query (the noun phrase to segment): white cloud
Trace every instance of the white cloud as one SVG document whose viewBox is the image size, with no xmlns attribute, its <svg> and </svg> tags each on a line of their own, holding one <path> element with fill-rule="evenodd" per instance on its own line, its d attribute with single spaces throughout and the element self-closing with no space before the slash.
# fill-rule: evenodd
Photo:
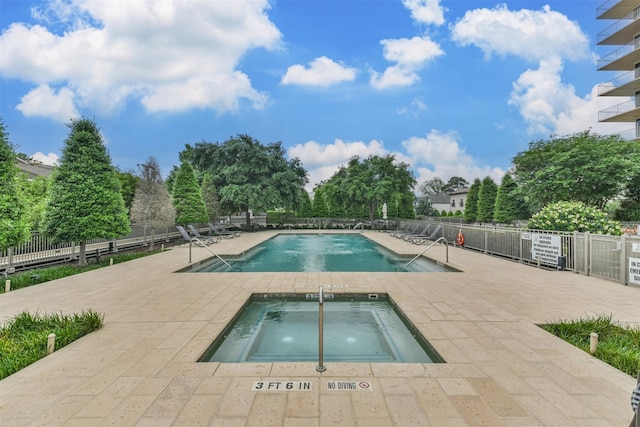
<svg viewBox="0 0 640 427">
<path fill-rule="evenodd" d="M 410 113 L 417 117 L 420 112 L 427 109 L 427 106 L 421 97 L 417 97 L 412 100 L 409 106 L 402 107 L 397 109 L 397 113 L 401 115 Z"/>
<path fill-rule="evenodd" d="M 398 87 L 409 86 L 419 80 L 417 72 L 421 69 L 430 61 L 444 54 L 444 52 L 441 47 L 427 36 L 418 37 L 417 36 L 410 39 L 405 38 L 397 39 L 385 39 L 380 42 L 383 46 L 383 52 L 384 58 L 397 64 L 387 68 L 382 74 L 375 71 L 371 72 L 370 84 L 377 90 L 386 89 L 392 87 Z"/>
<path fill-rule="evenodd" d="M 62 84 L 72 93 L 77 106 L 92 105 L 105 112 L 117 108 L 130 99 L 140 100 L 148 111 L 172 111 L 196 108 L 212 108 L 222 111 L 232 111 L 244 100 L 259 108 L 265 103 L 265 96 L 254 89 L 246 75 L 237 69 L 238 62 L 249 50 L 258 48 L 275 49 L 280 47 L 281 34 L 267 16 L 268 0 L 194 2 L 174 0 L 139 0 L 127 3 L 127 7 L 113 7 L 113 3 L 102 0 L 53 0 L 33 15 L 42 19 L 43 25 L 12 24 L 0 37 L 0 48 L 4 52 L 0 70 L 5 78 L 16 77 L 39 85 Z M 64 23 L 64 31 L 54 32 L 46 27 L 47 22 Z"/>
<path fill-rule="evenodd" d="M 67 88 L 60 88 L 57 92 L 45 84 L 41 84 L 37 88 L 33 89 L 27 94 L 22 97 L 20 103 L 16 108 L 28 117 L 32 117 L 36 116 L 49 118 L 63 122 L 67 122 L 72 118 L 77 118 L 79 114 L 74 105 L 74 95 L 72 91 Z"/>
<path fill-rule="evenodd" d="M 411 16 L 413 20 L 419 23 L 441 25 L 444 23 L 444 10 L 440 4 L 440 0 L 402 0 L 404 6 L 411 11 Z"/>
<path fill-rule="evenodd" d="M 59 164 L 59 156 L 55 153 L 51 153 L 51 152 L 45 155 L 45 154 L 39 151 L 32 155 L 31 154 L 31 158 L 44 164 L 49 165 L 55 165 Z"/>
<path fill-rule="evenodd" d="M 503 55 L 515 55 L 529 61 L 538 61 L 551 57 L 559 57 L 574 61 L 586 59 L 593 59 L 594 55 L 590 51 L 588 38 L 582 31 L 577 23 L 569 20 L 565 15 L 551 10 L 548 5 L 539 11 L 528 10 L 510 11 L 506 5 L 502 4 L 492 9 L 477 9 L 468 11 L 465 15 L 452 26 L 452 39 L 463 46 L 474 45 L 480 48 L 488 59 L 492 54 Z"/>
<path fill-rule="evenodd" d="M 337 83 L 354 80 L 357 73 L 356 69 L 347 67 L 324 56 L 312 60 L 307 69 L 302 65 L 297 64 L 289 67 L 282 78 L 281 83 L 286 84 L 314 86 L 319 86 L 326 87 Z"/>
<path fill-rule="evenodd" d="M 475 159 L 466 152 L 459 144 L 460 136 L 455 132 L 449 132 L 443 133 L 436 130 L 432 130 L 424 137 L 413 136 L 401 142 L 407 155 L 411 159 L 410 163 L 417 172 L 417 178 L 418 184 L 430 179 L 438 177 L 446 181 L 453 176 L 460 176 L 471 182 L 477 177 L 491 176 L 496 182 L 500 181 L 504 173 L 501 168 L 478 165 Z"/>
</svg>

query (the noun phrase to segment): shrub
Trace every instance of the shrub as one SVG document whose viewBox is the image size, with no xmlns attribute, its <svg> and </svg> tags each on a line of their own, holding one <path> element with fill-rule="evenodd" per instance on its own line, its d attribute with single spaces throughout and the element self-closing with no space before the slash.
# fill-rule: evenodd
<svg viewBox="0 0 640 427">
<path fill-rule="evenodd" d="M 592 207 L 587 206 L 581 202 L 556 202 L 545 207 L 531 218 L 527 224 L 527 228 L 534 229 L 561 231 L 570 231 L 588 232 L 600 234 L 621 235 L 621 229 L 619 223 L 609 220 L 604 212 Z"/>
</svg>

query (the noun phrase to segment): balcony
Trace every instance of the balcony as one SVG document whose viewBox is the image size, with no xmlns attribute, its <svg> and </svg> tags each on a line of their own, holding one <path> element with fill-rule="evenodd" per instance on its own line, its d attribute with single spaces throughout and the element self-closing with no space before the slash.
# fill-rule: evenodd
<svg viewBox="0 0 640 427">
<path fill-rule="evenodd" d="M 613 79 L 607 82 L 598 85 L 598 96 L 633 96 L 640 91 L 640 69 L 636 70 L 633 70 L 617 76 Z"/>
<path fill-rule="evenodd" d="M 620 19 L 632 13 L 635 8 L 639 6 L 637 0 L 607 0 L 601 5 L 596 9 L 596 19 Z"/>
<path fill-rule="evenodd" d="M 610 71 L 621 70 L 626 71 L 634 69 L 636 63 L 640 62 L 640 50 L 635 48 L 634 42 L 623 46 L 601 58 L 597 62 L 597 69 L 600 71 Z"/>
<path fill-rule="evenodd" d="M 633 14 L 627 16 L 611 25 L 597 35 L 597 45 L 622 45 L 634 41 L 634 36 L 640 32 L 640 21 L 637 14 L 631 13 Z"/>
<path fill-rule="evenodd" d="M 598 117 L 598 122 L 634 122 L 638 119 L 640 119 L 640 108 L 636 104 L 635 100 L 629 100 L 627 101 L 599 112 Z"/>
</svg>

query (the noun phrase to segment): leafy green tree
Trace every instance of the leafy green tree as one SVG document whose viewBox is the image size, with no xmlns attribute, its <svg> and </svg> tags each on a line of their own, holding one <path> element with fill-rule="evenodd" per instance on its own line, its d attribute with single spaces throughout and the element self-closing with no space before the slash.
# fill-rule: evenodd
<svg viewBox="0 0 640 427">
<path fill-rule="evenodd" d="M 529 214 L 526 203 L 510 173 L 506 173 L 503 177 L 496 197 L 494 212 L 494 220 L 499 223 L 507 224 L 517 219 L 525 219 L 529 217 Z"/>
<path fill-rule="evenodd" d="M 298 217 L 305 218 L 309 218 L 313 216 L 313 208 L 311 200 L 308 192 L 304 189 L 302 189 L 300 198 L 301 202 L 299 211 L 297 212 Z"/>
<path fill-rule="evenodd" d="M 154 251 L 155 232 L 155 228 L 174 223 L 175 217 L 175 210 L 172 204 L 170 195 L 162 179 L 158 162 L 154 157 L 150 157 L 147 162 L 139 166 L 140 176 L 138 180 L 138 184 L 130 212 L 132 222 L 144 225 L 150 228 L 151 232 L 149 251 Z"/>
<path fill-rule="evenodd" d="M 247 224 L 251 223 L 249 210 L 273 210 L 277 209 L 294 210 L 299 208 L 301 190 L 308 181 L 307 174 L 298 158 L 287 160 L 285 151 L 281 142 L 264 145 L 247 135 L 239 135 L 220 144 L 201 142 L 192 147 L 188 145 L 181 155 L 190 161 L 200 173 L 211 173 L 218 192 L 223 210 L 229 212 L 245 211 Z"/>
<path fill-rule="evenodd" d="M 216 219 L 222 215 L 222 211 L 217 188 L 216 187 L 213 178 L 210 173 L 205 173 L 201 186 L 202 195 L 204 200 L 208 216 L 211 222 L 215 222 Z"/>
<path fill-rule="evenodd" d="M 581 202 L 568 202 L 564 201 L 550 204 L 531 217 L 526 228 L 534 229 L 560 231 L 569 231 L 588 232 L 600 234 L 618 235 L 622 234 L 620 224 L 614 221 L 610 221 L 605 213 L 595 208 L 588 206 Z"/>
<path fill-rule="evenodd" d="M 134 172 L 130 171 L 123 172 L 116 169 L 117 176 L 120 181 L 121 185 L 121 193 L 127 209 L 130 212 L 138 185 L 139 178 Z"/>
<path fill-rule="evenodd" d="M 329 209 L 325 199 L 324 190 L 323 186 L 319 186 L 314 189 L 314 195 L 312 213 L 314 218 L 324 218 L 329 217 Z"/>
<path fill-rule="evenodd" d="M 532 203 L 539 208 L 555 201 L 579 201 L 602 210 L 609 201 L 621 195 L 629 180 L 640 168 L 640 140 L 626 141 L 618 135 L 604 136 L 585 131 L 568 136 L 556 137 L 547 141 L 543 140 L 530 143 L 529 149 L 516 155 L 513 159 L 516 180 Z"/>
<path fill-rule="evenodd" d="M 376 213 L 383 203 L 391 201 L 397 194 L 410 193 L 416 181 L 408 165 L 404 163 L 397 163 L 393 155 L 382 156 L 370 156 L 362 160 L 357 156 L 353 157 L 346 167 L 341 167 L 329 180 L 327 184 L 330 188 L 329 194 L 332 199 L 348 207 L 359 206 L 366 206 L 369 219 L 373 225 Z"/>
<path fill-rule="evenodd" d="M 129 218 L 121 193 L 120 183 L 97 126 L 91 119 L 73 119 L 68 125 L 71 132 L 65 141 L 59 166 L 54 170 L 51 178 L 48 201 L 43 220 L 44 232 L 52 237 L 53 242 L 80 242 L 79 265 L 86 265 L 86 241 L 99 238 L 109 239 L 124 235 L 130 232 Z"/>
<path fill-rule="evenodd" d="M 176 214 L 176 223 L 183 225 L 206 222 L 208 219 L 207 211 L 200 187 L 197 182 L 194 170 L 189 162 L 183 161 L 175 174 L 175 178 L 173 184 L 172 201 Z"/>
<path fill-rule="evenodd" d="M 29 180 L 25 174 L 20 174 L 20 184 L 25 201 L 28 222 L 30 230 L 37 231 L 41 229 L 43 216 L 47 198 L 50 179 L 44 176 L 38 176 Z"/>
<path fill-rule="evenodd" d="M 483 179 L 478 196 L 478 213 L 477 220 L 484 222 L 492 222 L 495 209 L 495 202 L 498 190 L 498 187 L 491 177 L 488 176 Z"/>
<path fill-rule="evenodd" d="M 419 190 L 422 195 L 431 195 L 443 193 L 445 188 L 446 184 L 441 178 L 437 177 L 430 180 L 424 182 L 419 186 Z"/>
<path fill-rule="evenodd" d="M 3 121 L 0 118 L 0 251 L 23 242 L 29 238 L 29 224 L 27 218 L 24 201 L 18 183 L 18 169 L 16 165 L 16 155 L 13 147 L 9 140 Z"/>
<path fill-rule="evenodd" d="M 625 221 L 640 221 L 640 172 L 633 176 L 630 180 L 625 191 L 624 196 L 625 198 L 621 200 L 618 209 L 615 210 L 614 216 L 616 220 Z"/>
<path fill-rule="evenodd" d="M 478 207 L 479 193 L 482 182 L 479 178 L 476 178 L 470 187 L 467 196 L 467 200 L 465 205 L 465 209 L 464 216 L 465 220 L 469 222 L 475 222 L 478 217 Z"/>
<path fill-rule="evenodd" d="M 452 176 L 449 180 L 442 188 L 442 192 L 447 193 L 451 193 L 469 187 L 469 182 L 465 179 L 461 177 L 457 176 Z"/>
<path fill-rule="evenodd" d="M 418 200 L 418 203 L 416 209 L 416 213 L 419 215 L 429 216 L 438 215 L 438 213 L 436 209 L 434 209 L 430 201 L 427 197 L 423 197 Z"/>
<path fill-rule="evenodd" d="M 398 217 L 406 219 L 415 219 L 416 213 L 414 208 L 415 196 L 409 192 L 407 192 L 398 194 Z"/>
</svg>

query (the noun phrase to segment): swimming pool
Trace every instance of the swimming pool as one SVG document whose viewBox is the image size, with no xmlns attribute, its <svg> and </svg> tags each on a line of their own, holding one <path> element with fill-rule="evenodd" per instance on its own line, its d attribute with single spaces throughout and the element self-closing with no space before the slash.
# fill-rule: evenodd
<svg viewBox="0 0 640 427">
<path fill-rule="evenodd" d="M 325 294 L 324 311 L 324 360 L 332 362 L 403 363 L 435 363 L 444 361 L 419 332 L 400 311 L 387 294 Z M 293 294 L 285 296 L 253 295 L 198 361 L 205 362 L 271 362 L 318 361 L 318 294 Z"/>
<path fill-rule="evenodd" d="M 421 257 L 405 267 L 412 257 L 402 257 L 359 234 L 279 234 L 237 257 L 224 257 L 231 267 L 227 266 L 216 257 L 189 268 L 189 272 L 318 272 L 322 271 L 341 272 L 441 272 L 458 271 L 443 264 Z"/>
</svg>

